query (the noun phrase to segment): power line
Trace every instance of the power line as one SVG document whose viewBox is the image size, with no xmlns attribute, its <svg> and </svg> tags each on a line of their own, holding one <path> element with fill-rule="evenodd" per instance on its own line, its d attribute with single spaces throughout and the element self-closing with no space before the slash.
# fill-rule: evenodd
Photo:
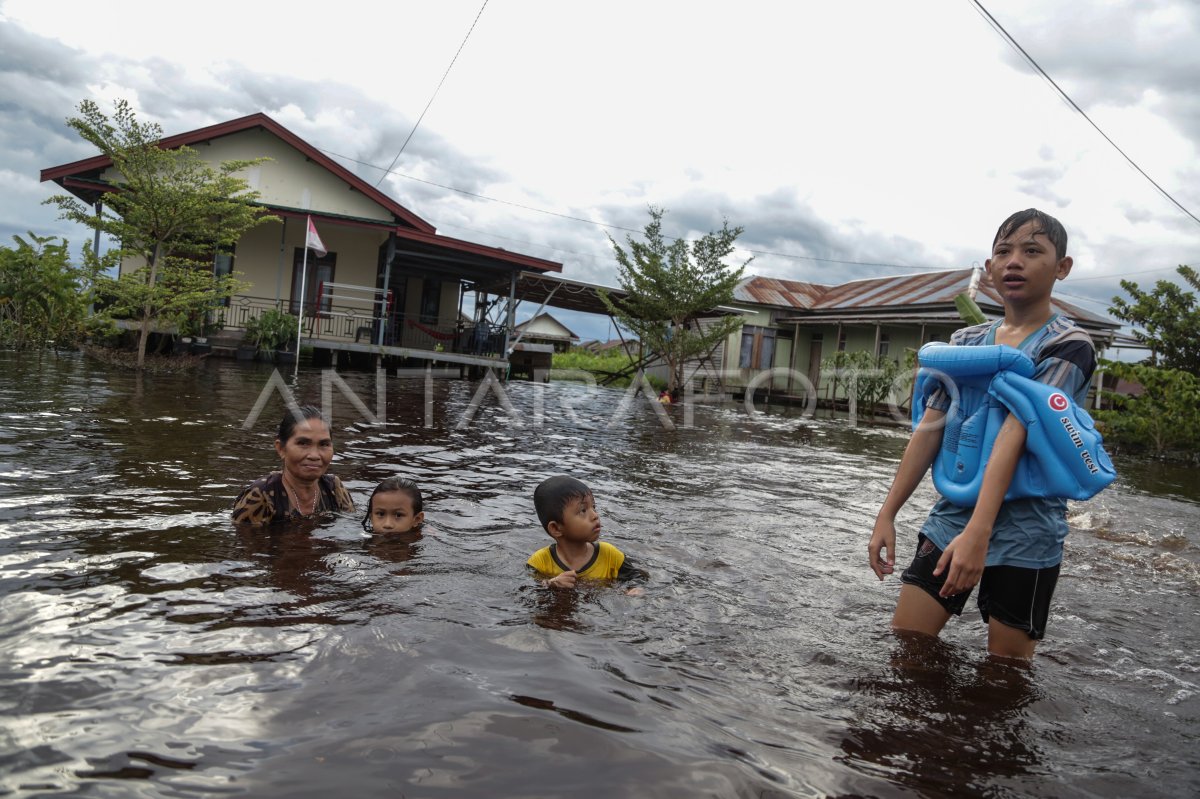
<svg viewBox="0 0 1200 799">
<path fill-rule="evenodd" d="M 392 175 L 461 194 L 471 197 L 514 207 L 567 220 L 634 234 L 642 234 L 642 230 L 626 227 L 562 213 L 492 197 L 395 171 L 390 167 L 386 169 L 352 157 L 321 148 L 317 148 L 328 155 L 374 169 L 383 169 L 385 176 Z M 948 271 L 952 268 L 939 266 L 905 265 L 880 262 L 867 262 L 783 253 L 742 248 L 753 254 L 779 257 L 787 259 L 813 261 L 838 264 L 913 270 Z M 496 234 L 475 230 L 474 232 L 505 238 Z M 506 239 L 517 243 L 534 244 L 516 239 Z M 674 236 L 665 237 L 674 240 Z"/>
<path fill-rule="evenodd" d="M 757 255 L 766 255 L 795 260 L 802 260 L 849 265 L 913 270 L 942 271 L 952 271 L 963 267 L 929 266 L 917 265 L 906 265 L 877 262 L 865 262 L 789 254 L 769 251 L 755 250 L 746 248 L 746 251 Z"/>
<path fill-rule="evenodd" d="M 1013 47 L 1049 82 L 1062 98 L 1090 124 L 1127 162 L 1153 185 L 1162 195 L 1196 223 L 1200 225 L 1200 218 L 1195 216 L 1152 178 L 1105 133 L 1045 71 L 983 6 L 979 0 L 971 0 L 974 4 L 987 19 L 993 28 Z"/>
<path fill-rule="evenodd" d="M 397 154 L 376 185 L 378 187 L 397 162 L 438 94 L 450 71 L 474 29 L 489 0 L 484 1 L 467 33 L 430 98 Z"/>
<path fill-rule="evenodd" d="M 641 230 L 629 228 L 565 214 L 488 196 L 395 171 L 390 167 L 384 169 L 377 165 L 327 150 L 319 148 L 324 153 L 333 156 L 374 169 L 383 169 L 384 174 L 380 181 L 389 174 L 451 191 L 475 198 L 519 208 L 530 211 L 558 217 L 564 219 L 637 234 L 643 233 Z"/>
<path fill-rule="evenodd" d="M 1166 271 L 1175 271 L 1178 267 L 1166 267 L 1162 268 L 1141 271 L 1117 275 L 1097 276 L 1081 278 L 1073 278 L 1070 282 L 1075 283 L 1088 281 L 1110 279 L 1122 279 L 1129 276 L 1154 273 Z"/>
<path fill-rule="evenodd" d="M 1053 297 L 1068 297 L 1077 301 L 1092 303 L 1098 305 L 1105 306 L 1109 305 L 1108 301 L 1099 300 L 1072 294 L 1058 290 L 1054 290 Z"/>
</svg>

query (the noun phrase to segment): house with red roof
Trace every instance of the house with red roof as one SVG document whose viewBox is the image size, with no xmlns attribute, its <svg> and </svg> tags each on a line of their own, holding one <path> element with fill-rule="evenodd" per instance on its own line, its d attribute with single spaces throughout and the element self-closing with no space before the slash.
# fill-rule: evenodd
<svg viewBox="0 0 1200 799">
<path fill-rule="evenodd" d="M 281 221 L 259 225 L 244 235 L 230 252 L 213 252 L 213 269 L 218 274 L 236 270 L 251 285 L 222 311 L 224 327 L 238 337 L 248 322 L 272 307 L 303 316 L 303 340 L 320 358 L 346 351 L 477 366 L 503 365 L 515 324 L 516 276 L 561 273 L 560 263 L 438 234 L 434 226 L 265 114 L 258 113 L 162 139 L 163 149 L 188 145 L 214 166 L 233 159 L 270 159 L 245 170 L 242 176 L 260 195 L 258 204 Z M 52 181 L 88 204 L 103 203 L 106 194 L 120 190 L 120 177 L 106 155 L 42 169 L 41 180 Z M 327 253 L 305 252 L 307 222 L 311 218 Z M 475 293 L 475 318 L 469 326 L 459 321 L 465 298 Z M 139 268 L 140 263 L 127 262 L 121 271 Z"/>
</svg>

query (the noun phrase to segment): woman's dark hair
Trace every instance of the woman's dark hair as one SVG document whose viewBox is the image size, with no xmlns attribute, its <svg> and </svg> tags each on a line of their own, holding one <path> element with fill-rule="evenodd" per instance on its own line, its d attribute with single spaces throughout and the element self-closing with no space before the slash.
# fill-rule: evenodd
<svg viewBox="0 0 1200 799">
<path fill-rule="evenodd" d="M 291 409 L 283 416 L 278 429 L 277 438 L 282 444 L 286 444 L 293 435 L 297 425 L 314 418 L 319 419 L 328 425 L 328 421 L 319 408 L 311 405 L 306 405 Z"/>
<path fill-rule="evenodd" d="M 373 501 L 376 495 L 381 493 L 402 492 L 407 494 L 410 499 L 414 516 L 423 511 L 423 501 L 419 487 L 410 479 L 398 477 L 392 477 L 381 481 L 374 490 L 368 502 L 365 515 L 362 521 L 362 528 L 369 533 L 374 531 L 370 522 L 373 510 Z"/>
</svg>

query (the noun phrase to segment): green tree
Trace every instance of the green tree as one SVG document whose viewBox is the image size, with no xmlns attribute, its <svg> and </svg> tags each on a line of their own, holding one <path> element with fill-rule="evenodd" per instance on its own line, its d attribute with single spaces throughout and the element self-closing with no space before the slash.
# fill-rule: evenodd
<svg viewBox="0 0 1200 799">
<path fill-rule="evenodd" d="M 738 317 L 724 317 L 702 327 L 698 320 L 718 306 L 730 302 L 750 259 L 735 269 L 723 262 L 732 253 L 736 239 L 743 231 L 743 227 L 730 228 L 726 220 L 719 232 L 711 232 L 690 243 L 682 239 L 667 240 L 662 233 L 663 209 L 649 208 L 651 220 L 644 228 L 643 242 L 627 236 L 628 252 L 609 236 L 619 265 L 618 280 L 627 297 L 615 300 L 604 291 L 598 292 L 605 306 L 624 327 L 634 332 L 648 349 L 662 357 L 668 367 L 668 390 L 682 385 L 684 364 L 691 358 L 709 352 L 721 341 L 742 325 Z"/>
<path fill-rule="evenodd" d="M 881 356 L 877 357 L 865 351 L 838 351 L 834 355 L 824 358 L 821 365 L 822 371 L 833 379 L 833 397 L 837 396 L 839 383 L 846 385 L 847 399 L 853 393 L 857 412 L 873 416 L 877 405 L 885 401 L 903 372 L 912 372 L 911 365 L 903 368 L 898 361 Z"/>
<path fill-rule="evenodd" d="M 28 241 L 19 236 L 13 236 L 16 248 L 0 247 L 0 342 L 19 349 L 74 345 L 81 337 L 96 275 L 95 269 L 81 268 L 71 264 L 67 240 L 38 236 L 30 232 Z"/>
<path fill-rule="evenodd" d="M 1118 318 L 1143 329 L 1134 331 L 1134 335 L 1151 349 L 1150 364 L 1172 369 L 1181 369 L 1200 377 L 1200 308 L 1197 304 L 1195 294 L 1167 280 L 1159 280 L 1151 293 L 1144 292 L 1133 281 L 1121 280 L 1121 286 L 1130 295 L 1132 302 L 1120 297 L 1114 297 L 1109 311 Z M 1200 278 L 1195 270 L 1185 265 L 1179 265 L 1177 271 L 1192 288 L 1200 291 Z"/>
<path fill-rule="evenodd" d="M 124 311 L 140 321 L 137 367 L 144 367 L 146 344 L 153 323 L 176 323 L 191 313 L 181 308 L 180 286 L 185 286 L 193 309 L 203 313 L 237 289 L 236 281 L 215 278 L 211 273 L 214 254 L 233 245 L 248 229 L 276 217 L 267 216 L 255 202 L 259 195 L 236 173 L 265 159 L 224 161 L 215 169 L 190 148 L 161 149 L 162 130 L 158 124 L 139 122 L 127 101 L 118 101 L 111 122 L 95 103 L 87 99 L 78 106 L 79 116 L 69 118 L 66 124 L 113 161 L 115 190 L 106 195 L 102 215 L 94 215 L 91 208 L 69 194 L 50 197 L 45 203 L 59 206 L 60 216 L 106 233 L 116 243 L 121 259 L 141 261 L 144 265 L 103 286 L 111 296 L 114 313 Z M 202 291 L 192 272 L 207 272 L 210 291 Z"/>
<path fill-rule="evenodd" d="M 1112 402 L 1113 410 L 1096 410 L 1095 417 L 1102 425 L 1106 438 L 1117 443 L 1147 448 L 1160 457 L 1173 450 L 1195 451 L 1200 445 L 1200 378 L 1185 370 L 1160 368 L 1148 365 L 1103 361 L 1102 366 L 1107 374 L 1142 386 L 1144 390 L 1140 395 L 1127 395 L 1105 390 L 1104 396 Z"/>
</svg>

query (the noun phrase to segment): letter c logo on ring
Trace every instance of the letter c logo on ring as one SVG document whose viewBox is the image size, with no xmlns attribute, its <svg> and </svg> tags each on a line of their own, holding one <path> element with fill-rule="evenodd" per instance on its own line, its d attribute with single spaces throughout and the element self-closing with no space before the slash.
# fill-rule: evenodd
<svg viewBox="0 0 1200 799">
<path fill-rule="evenodd" d="M 1065 395 L 1061 393 L 1054 393 L 1049 396 L 1047 401 L 1050 408 L 1058 413 L 1066 410 L 1068 406 L 1068 401 Z"/>
</svg>

